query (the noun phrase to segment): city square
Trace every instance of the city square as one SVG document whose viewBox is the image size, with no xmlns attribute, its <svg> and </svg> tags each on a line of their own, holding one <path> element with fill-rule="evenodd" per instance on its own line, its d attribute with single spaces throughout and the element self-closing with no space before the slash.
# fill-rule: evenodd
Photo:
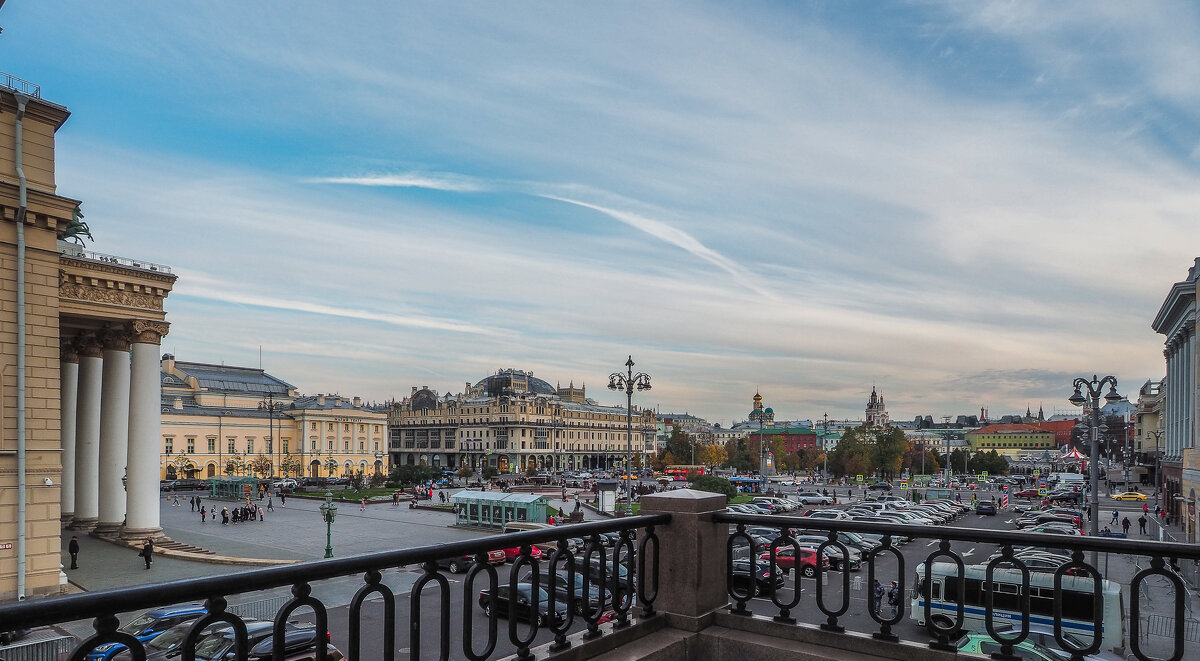
<svg viewBox="0 0 1200 661">
<path fill-rule="evenodd" d="M 526 6 L 253 4 L 0 3 L 0 373 L 0 659 L 522 659 L 1019 658 L 1039 661 L 1191 659 L 1200 643 L 1200 442 L 1196 342 L 1200 272 L 1194 84 L 1200 13 L 1188 5 L 941 3 L 847 7 L 817 0 L 791 5 Z"/>
</svg>

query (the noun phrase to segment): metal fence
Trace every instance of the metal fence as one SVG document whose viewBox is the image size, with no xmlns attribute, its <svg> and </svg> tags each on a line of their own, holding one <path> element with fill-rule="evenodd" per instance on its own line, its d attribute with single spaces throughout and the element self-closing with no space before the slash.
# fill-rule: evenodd
<svg viewBox="0 0 1200 661">
<path fill-rule="evenodd" d="M 88 652 L 108 642 L 126 646 L 140 659 L 146 647 L 134 637 L 118 630 L 121 623 L 112 613 L 140 612 L 158 606 L 203 600 L 208 613 L 191 623 L 179 659 L 193 661 L 201 631 L 214 623 L 229 623 L 237 640 L 237 658 L 245 658 L 249 648 L 245 619 L 256 618 L 273 621 L 270 637 L 283 641 L 289 618 L 299 608 L 311 609 L 317 629 L 328 631 L 329 609 L 312 594 L 312 582 L 348 576 L 361 576 L 363 581 L 348 607 L 349 640 L 346 657 L 363 660 L 362 611 L 367 600 L 382 600 L 382 660 L 395 661 L 398 598 L 382 580 L 382 571 L 408 565 L 420 566 L 422 572 L 409 593 L 409 657 L 422 658 L 422 627 L 434 623 L 436 658 L 445 659 L 451 655 L 451 623 L 462 627 L 461 654 L 473 661 L 495 658 L 499 639 L 498 608 L 487 609 L 487 631 L 473 631 L 474 595 L 480 585 L 499 597 L 498 570 L 489 563 L 489 553 L 498 548 L 519 548 L 505 587 L 515 597 L 522 583 L 532 583 L 530 613 L 539 613 L 543 578 L 560 571 L 565 574 L 565 585 L 575 586 L 577 571 L 582 580 L 582 591 L 567 590 L 565 601 L 548 589 L 547 617 L 534 617 L 519 630 L 516 617 L 508 618 L 507 636 L 520 658 L 526 658 L 540 629 L 552 631 L 556 650 L 570 646 L 566 638 L 580 617 L 586 625 L 588 639 L 605 635 L 598 625 L 611 614 L 616 628 L 628 626 L 638 604 L 641 618 L 653 617 L 658 591 L 659 545 L 655 527 L 670 522 L 670 514 L 652 514 L 605 521 L 574 524 L 424 547 L 265 568 L 224 575 L 71 595 L 59 598 L 0 605 L 0 620 L 8 628 L 29 628 L 94 617 L 94 634 L 74 647 L 70 661 L 82 661 Z M 456 618 L 451 614 L 450 582 L 437 561 L 467 556 L 475 558 L 462 580 L 462 609 Z M 229 605 L 230 597 L 290 586 L 292 594 L 278 603 L 272 598 Z M 534 543 L 557 542 L 549 557 L 539 561 L 533 555 Z M 329 659 L 328 640 L 317 636 L 315 657 Z M 579 537 L 587 541 L 578 556 L 570 550 L 567 539 Z M 605 536 L 616 533 L 616 541 L 605 545 Z M 613 546 L 611 562 L 604 548 Z M 517 581 L 523 570 L 530 572 Z"/>
<path fill-rule="evenodd" d="M 779 622 L 796 623 L 793 613 L 802 598 L 801 576 L 815 578 L 815 604 L 826 619 L 820 628 L 840 634 L 845 629 L 839 621 L 850 609 L 851 580 L 848 571 L 840 571 L 841 594 L 831 604 L 828 574 L 833 570 L 822 560 L 828 552 L 845 560 L 852 556 L 843 533 L 858 532 L 882 536 L 881 544 L 862 553 L 867 570 L 866 586 L 874 585 L 879 557 L 896 557 L 899 576 L 905 576 L 905 561 L 897 546 L 902 538 L 931 540 L 936 549 L 926 557 L 916 599 L 866 611 L 880 627 L 872 636 L 880 640 L 898 641 L 892 629 L 906 617 L 906 608 L 924 608 L 914 616 L 934 638 L 930 648 L 955 651 L 955 640 L 967 631 L 966 618 L 982 619 L 987 633 L 1001 648 L 1000 654 L 1013 658 L 1014 646 L 1027 640 L 1033 615 L 1053 626 L 1055 642 L 1076 661 L 1100 651 L 1104 639 L 1112 640 L 1103 618 L 1105 606 L 1111 603 L 1113 586 L 1107 586 L 1100 569 L 1085 562 L 1085 551 L 1148 558 L 1147 566 L 1133 577 L 1128 595 L 1129 643 L 1133 656 L 1142 661 L 1159 661 L 1144 651 L 1145 626 L 1152 624 L 1141 610 L 1146 597 L 1142 588 L 1150 578 L 1160 578 L 1171 586 L 1170 591 L 1159 589 L 1160 599 L 1170 597 L 1174 618 L 1152 620 L 1158 634 L 1172 639 L 1171 661 L 1183 660 L 1190 626 L 1184 610 L 1191 596 L 1176 568 L 1200 558 L 1200 547 L 1188 544 L 935 526 L 904 525 L 720 512 L 713 519 L 736 525 L 728 538 L 727 587 L 733 614 L 750 615 L 749 602 L 757 596 L 769 596 Z M 1071 556 L 1053 571 L 1052 587 L 1031 587 L 1032 571 L 1013 550 L 1019 546 L 1064 548 Z M 952 541 L 999 544 L 1000 553 L 985 564 L 971 566 L 951 545 Z M 791 599 L 784 600 L 781 590 L 757 585 L 750 577 L 772 578 L 783 573 L 789 552 L 795 567 Z M 815 562 L 800 568 L 801 544 L 791 536 L 797 531 L 819 532 L 824 541 L 816 547 Z M 1066 619 L 1076 619 L 1090 644 L 1083 648 L 1065 638 L 1064 613 L 1075 613 Z M 751 537 L 750 526 L 776 531 L 768 547 Z M 931 588 L 931 572 L 937 562 L 947 574 L 940 592 Z M 997 634 L 1002 624 L 1017 627 L 1018 635 Z M 1125 640 L 1123 631 L 1117 638 L 1122 647 Z"/>
<path fill-rule="evenodd" d="M 1167 616 L 1157 615 L 1148 615 L 1144 627 L 1143 636 L 1153 636 L 1170 637 L 1175 636 L 1176 624 L 1176 619 Z M 1182 625 L 1184 641 L 1194 643 L 1200 643 L 1200 620 L 1192 619 L 1185 619 Z"/>
<path fill-rule="evenodd" d="M 0 646 L 0 661 L 58 661 L 66 657 L 76 645 L 78 641 L 74 636 L 56 635 L 49 637 L 23 640 L 4 646 Z"/>
</svg>

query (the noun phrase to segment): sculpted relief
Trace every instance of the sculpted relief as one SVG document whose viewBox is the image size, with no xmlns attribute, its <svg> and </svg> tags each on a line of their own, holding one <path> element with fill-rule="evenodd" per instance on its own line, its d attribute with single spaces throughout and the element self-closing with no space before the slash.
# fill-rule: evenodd
<svg viewBox="0 0 1200 661">
<path fill-rule="evenodd" d="M 109 304 L 142 309 L 159 311 L 163 310 L 163 298 L 150 294 L 92 287 L 78 284 L 62 283 L 59 288 L 60 298 Z"/>
</svg>

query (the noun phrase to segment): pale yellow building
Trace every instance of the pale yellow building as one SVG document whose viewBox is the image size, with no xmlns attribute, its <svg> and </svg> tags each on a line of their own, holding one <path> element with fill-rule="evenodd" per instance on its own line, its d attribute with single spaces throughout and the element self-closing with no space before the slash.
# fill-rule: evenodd
<svg viewBox="0 0 1200 661">
<path fill-rule="evenodd" d="M 61 568 L 63 523 L 76 532 L 135 538 L 161 535 L 159 520 L 157 453 L 159 421 L 158 359 L 160 338 L 168 332 L 163 303 L 176 279 L 167 266 L 88 251 L 63 239 L 82 228 L 78 201 L 58 194 L 55 178 L 55 133 L 70 116 L 66 108 L 42 99 L 39 86 L 0 73 L 0 602 L 58 591 L 67 580 Z"/>
<path fill-rule="evenodd" d="M 386 443 L 387 413 L 365 405 L 359 398 L 346 398 L 336 395 L 300 395 L 295 387 L 259 369 L 179 361 L 169 354 L 163 356 L 161 367 L 162 390 L 161 479 L 234 475 L 267 477 L 288 476 L 347 476 L 360 469 L 367 475 L 388 472 Z"/>
<path fill-rule="evenodd" d="M 473 384 L 466 383 L 462 393 L 441 395 L 425 386 L 412 388 L 410 395 L 389 408 L 390 450 L 394 463 L 449 468 L 490 466 L 506 472 L 598 469 L 610 469 L 623 466 L 628 442 L 626 407 L 600 405 L 587 397 L 585 387 L 555 387 L 529 372 L 506 368 Z M 634 467 L 648 465 L 646 455 L 655 452 L 656 417 L 652 408 L 633 408 L 632 454 Z"/>
</svg>

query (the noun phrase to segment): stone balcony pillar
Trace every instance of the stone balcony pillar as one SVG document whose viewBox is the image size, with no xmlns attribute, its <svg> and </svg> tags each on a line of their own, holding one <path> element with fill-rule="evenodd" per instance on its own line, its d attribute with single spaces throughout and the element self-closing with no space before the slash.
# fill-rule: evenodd
<svg viewBox="0 0 1200 661">
<path fill-rule="evenodd" d="M 128 459 L 129 434 L 130 368 L 129 341 L 122 331 L 114 331 L 105 338 L 103 353 L 98 490 L 98 509 L 99 521 L 94 531 L 96 535 L 113 535 L 120 531 L 126 515 L 126 495 L 123 481 Z"/>
<path fill-rule="evenodd" d="M 166 322 L 137 320 L 130 326 L 133 333 L 130 372 L 130 389 L 128 415 L 128 444 L 127 521 L 121 537 L 128 539 L 141 539 L 147 537 L 160 537 L 162 533 L 159 515 L 159 482 L 162 447 L 161 422 L 161 390 L 159 352 L 161 337 L 167 334 L 169 326 Z"/>
<path fill-rule="evenodd" d="M 98 342 L 88 341 L 79 349 L 75 464 L 74 515 L 70 529 L 91 531 L 98 521 L 101 389 L 102 383 L 102 349 Z"/>
<path fill-rule="evenodd" d="M 73 520 L 75 512 L 75 482 L 77 403 L 79 376 L 79 359 L 73 347 L 65 343 L 61 351 L 60 366 L 60 392 L 61 410 L 60 426 L 63 452 L 61 461 L 63 469 L 62 479 L 60 515 L 61 521 L 68 524 Z"/>
<path fill-rule="evenodd" d="M 674 628 L 695 632 L 708 626 L 715 611 L 728 604 L 725 573 L 729 524 L 713 522 L 713 515 L 726 507 L 725 495 L 687 489 L 645 495 L 641 499 L 641 514 L 668 513 L 673 516 L 668 529 L 657 529 L 660 559 L 659 594 L 654 606 Z"/>
</svg>

